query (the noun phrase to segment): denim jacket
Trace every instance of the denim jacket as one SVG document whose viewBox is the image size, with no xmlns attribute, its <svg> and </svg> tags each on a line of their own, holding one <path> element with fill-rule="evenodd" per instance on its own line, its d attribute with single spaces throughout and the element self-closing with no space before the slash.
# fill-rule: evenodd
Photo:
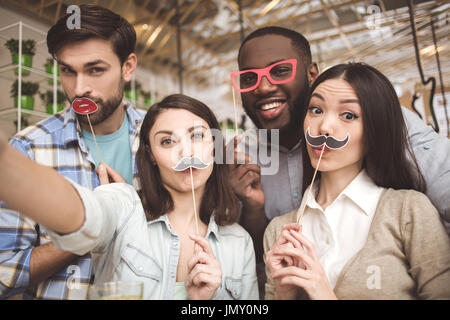
<svg viewBox="0 0 450 320">
<path fill-rule="evenodd" d="M 73 183 L 83 202 L 85 210 L 85 220 L 81 228 L 74 233 L 62 235 L 53 232 L 49 233 L 56 246 L 63 250 L 82 255 L 90 251 L 94 267 L 95 283 L 115 281 L 144 281 L 144 299 L 173 299 L 178 261 L 180 253 L 180 239 L 171 227 L 167 215 L 147 222 L 140 198 L 132 186 L 121 183 L 117 183 L 101 186 L 92 191 Z M 258 289 L 255 266 L 255 258 L 252 240 L 248 233 L 238 224 L 227 226 L 217 226 L 212 215 L 209 223 L 206 238 L 209 242 L 216 258 L 221 264 L 222 282 L 212 299 L 258 299 Z"/>
</svg>

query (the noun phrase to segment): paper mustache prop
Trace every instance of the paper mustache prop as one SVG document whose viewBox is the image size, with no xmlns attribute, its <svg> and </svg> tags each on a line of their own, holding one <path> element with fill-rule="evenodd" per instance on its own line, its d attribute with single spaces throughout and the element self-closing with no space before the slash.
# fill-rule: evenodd
<svg viewBox="0 0 450 320">
<path fill-rule="evenodd" d="M 346 146 L 349 140 L 350 136 L 351 135 L 347 134 L 346 138 L 342 140 L 337 139 L 332 136 L 328 136 L 324 135 L 314 136 L 310 135 L 310 128 L 308 127 L 305 134 L 306 141 L 310 146 L 315 147 L 321 147 L 324 145 L 330 149 L 334 149 L 334 150 L 342 148 Z"/>
<path fill-rule="evenodd" d="M 307 200 L 311 191 L 312 186 L 314 182 L 325 148 L 326 147 L 333 150 L 340 149 L 344 147 L 348 144 L 350 136 L 351 135 L 347 134 L 346 138 L 342 140 L 337 139 L 331 136 L 320 135 L 318 136 L 311 136 L 309 132 L 310 128 L 308 127 L 305 134 L 305 138 L 307 143 L 313 147 L 322 147 L 321 152 L 310 186 L 306 195 L 305 199 L 303 200 L 304 204 L 298 219 L 297 222 L 299 224 L 304 213 L 306 206 Z"/>
<path fill-rule="evenodd" d="M 205 163 L 200 159 L 196 157 L 182 157 L 184 158 L 180 159 L 176 166 L 172 167 L 175 171 L 183 171 L 189 168 L 203 169 L 209 166 L 211 164 L 209 163 Z"/>
<path fill-rule="evenodd" d="M 193 202 L 194 214 L 195 218 L 196 230 L 197 235 L 199 235 L 198 218 L 198 216 L 196 208 L 196 204 L 194 186 L 192 170 L 192 168 L 200 169 L 204 169 L 208 167 L 210 163 L 206 164 L 200 159 L 196 157 L 183 157 L 183 158 L 179 160 L 177 164 L 173 167 L 171 168 L 177 171 L 183 171 L 189 168 L 190 170 L 191 186 Z"/>
<path fill-rule="evenodd" d="M 86 115 L 93 137 L 96 147 L 100 162 L 103 162 L 95 136 L 95 134 L 92 125 L 90 121 L 89 115 L 98 111 L 98 107 L 96 103 L 92 100 L 86 97 L 82 97 L 80 98 L 76 98 L 72 101 L 71 105 L 74 112 L 81 115 Z"/>
</svg>

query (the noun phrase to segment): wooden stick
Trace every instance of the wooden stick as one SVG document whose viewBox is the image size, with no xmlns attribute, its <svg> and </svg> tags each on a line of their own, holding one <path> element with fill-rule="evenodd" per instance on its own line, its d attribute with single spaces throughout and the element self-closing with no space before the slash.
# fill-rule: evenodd
<svg viewBox="0 0 450 320">
<path fill-rule="evenodd" d="M 196 208 L 196 204 L 194 188 L 193 177 L 192 170 L 192 166 L 189 167 L 190 169 L 191 185 L 193 200 L 194 214 L 195 218 L 196 230 L 197 235 L 200 235 L 199 231 L 198 222 L 197 212 Z"/>
<path fill-rule="evenodd" d="M 305 210 L 307 201 L 312 187 L 318 170 L 323 153 L 326 145 L 324 144 L 322 148 L 322 150 L 313 176 L 312 181 L 309 188 L 305 199 L 304 200 L 304 205 L 302 209 L 301 213 L 297 222 L 297 224 L 300 224 L 300 222 Z"/>
<path fill-rule="evenodd" d="M 87 113 L 86 117 L 87 116 L 88 121 L 93 137 L 97 150 L 100 162 L 103 162 L 102 159 L 99 149 L 98 145 L 96 140 L 94 131 L 90 121 L 89 115 Z"/>
<path fill-rule="evenodd" d="M 237 113 L 236 102 L 235 93 L 233 85 L 231 85 L 232 92 L 233 98 L 234 114 L 235 130 L 235 134 L 237 137 L 238 133 L 238 129 L 237 118 Z"/>
</svg>

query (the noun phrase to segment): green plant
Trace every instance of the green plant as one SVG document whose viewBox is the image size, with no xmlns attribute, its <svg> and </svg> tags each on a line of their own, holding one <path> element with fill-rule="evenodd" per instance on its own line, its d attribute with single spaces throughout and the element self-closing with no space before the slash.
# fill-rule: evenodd
<svg viewBox="0 0 450 320">
<path fill-rule="evenodd" d="M 135 81 L 135 92 L 137 92 L 141 91 L 142 86 L 140 82 L 139 81 Z M 132 82 L 126 82 L 124 88 L 125 91 L 130 91 L 132 90 L 131 83 Z"/>
<path fill-rule="evenodd" d="M 49 90 L 48 90 L 44 93 L 40 92 L 42 93 L 39 94 L 41 99 L 46 105 L 51 104 L 53 104 L 53 91 Z M 57 90 L 57 104 L 64 104 L 66 98 L 65 94 L 61 90 Z"/>
<path fill-rule="evenodd" d="M 35 55 L 35 49 L 36 44 L 35 40 L 23 40 L 22 43 L 22 54 L 25 54 L 33 56 Z M 5 43 L 5 47 L 7 47 L 11 54 L 11 55 L 18 54 L 19 52 L 19 40 L 11 38 Z"/>
<path fill-rule="evenodd" d="M 44 66 L 46 67 L 48 66 L 52 66 L 54 65 L 54 61 L 53 58 L 47 58 L 46 62 Z"/>
<path fill-rule="evenodd" d="M 150 99 L 151 97 L 151 93 L 148 91 L 141 90 L 140 92 L 142 95 L 144 99 Z"/>
<path fill-rule="evenodd" d="M 29 126 L 29 122 L 27 118 L 23 114 L 21 117 L 21 128 L 25 128 Z M 16 120 L 14 120 L 14 124 L 16 128 L 16 131 L 18 131 L 18 121 Z"/>
<path fill-rule="evenodd" d="M 34 95 L 38 92 L 39 88 L 39 84 L 38 83 L 30 82 L 22 82 L 22 89 L 21 94 L 24 95 L 32 96 Z M 10 92 L 12 97 L 18 96 L 18 80 L 16 80 L 13 84 Z"/>
</svg>

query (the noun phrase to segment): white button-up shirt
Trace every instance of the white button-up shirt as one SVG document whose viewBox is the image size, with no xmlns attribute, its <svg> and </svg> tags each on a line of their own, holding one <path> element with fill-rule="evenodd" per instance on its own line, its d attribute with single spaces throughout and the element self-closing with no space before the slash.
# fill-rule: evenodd
<svg viewBox="0 0 450 320">
<path fill-rule="evenodd" d="M 313 195 L 316 195 L 320 181 L 316 181 L 306 202 L 306 208 L 301 222 L 302 226 L 302 231 L 306 238 L 313 242 L 318 256 L 330 283 L 333 288 L 343 267 L 358 251 L 362 249 L 366 241 L 369 230 L 379 199 L 384 188 L 377 186 L 363 169 L 328 207 L 324 211 L 320 206 Z M 297 214 L 297 221 L 306 197 L 307 189 L 305 192 L 302 203 Z"/>
</svg>

